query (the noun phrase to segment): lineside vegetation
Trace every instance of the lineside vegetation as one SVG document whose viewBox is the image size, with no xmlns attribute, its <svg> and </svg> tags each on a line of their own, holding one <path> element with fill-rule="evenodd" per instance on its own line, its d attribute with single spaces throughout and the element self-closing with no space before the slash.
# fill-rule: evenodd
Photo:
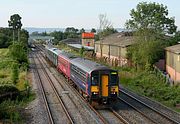
<svg viewBox="0 0 180 124">
<path fill-rule="evenodd" d="M 21 17 L 17 14 L 13 14 L 15 15 L 12 15 L 9 21 L 8 20 L 10 28 L 1 28 L 0 30 L 0 44 L 4 44 L 3 45 L 4 48 L 0 49 L 0 59 L 1 57 L 0 64 L 0 120 L 1 120 L 5 123 L 23 123 L 23 120 L 19 112 L 22 108 L 24 106 L 30 101 L 34 98 L 34 94 L 30 92 L 30 87 L 29 83 L 27 79 L 27 73 L 29 64 L 27 54 L 28 56 L 28 39 L 29 35 L 27 31 L 25 30 L 21 30 Z M 5 35 L 8 33 L 10 35 Z"/>
</svg>

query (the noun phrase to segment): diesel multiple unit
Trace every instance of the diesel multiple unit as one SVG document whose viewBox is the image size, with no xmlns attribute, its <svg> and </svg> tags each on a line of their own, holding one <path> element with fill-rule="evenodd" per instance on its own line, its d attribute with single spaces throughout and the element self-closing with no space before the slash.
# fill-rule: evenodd
<svg viewBox="0 0 180 124">
<path fill-rule="evenodd" d="M 119 83 L 118 72 L 100 64 L 91 61 L 83 58 L 77 57 L 69 53 L 63 51 L 56 48 L 50 48 L 46 47 L 46 57 L 56 66 L 58 71 L 64 74 L 66 78 L 70 81 L 72 81 L 75 87 L 81 92 L 84 97 L 86 97 L 89 102 L 96 102 L 100 104 L 103 103 L 110 103 L 115 100 L 116 100 L 119 92 Z"/>
</svg>

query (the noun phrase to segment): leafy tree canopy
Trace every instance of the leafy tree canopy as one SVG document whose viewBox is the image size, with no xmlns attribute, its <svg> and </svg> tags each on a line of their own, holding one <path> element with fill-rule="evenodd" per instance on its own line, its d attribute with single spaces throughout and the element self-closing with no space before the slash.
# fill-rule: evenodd
<svg viewBox="0 0 180 124">
<path fill-rule="evenodd" d="M 14 60 L 16 60 L 19 64 L 28 63 L 27 54 L 26 49 L 22 43 L 17 42 L 15 43 L 14 44 L 9 46 L 9 51 L 10 57 Z"/>
<path fill-rule="evenodd" d="M 179 41 L 180 43 L 180 31 L 177 31 L 174 36 L 171 37 L 167 40 L 166 41 L 167 46 L 170 46 L 178 44 Z"/>
<path fill-rule="evenodd" d="M 21 16 L 20 18 L 19 14 L 15 14 L 11 16 L 9 22 L 8 20 L 9 26 L 9 27 L 13 29 L 13 30 L 20 29 L 21 29 L 22 25 L 21 20 Z"/>
<path fill-rule="evenodd" d="M 129 19 L 126 23 L 127 28 L 132 29 L 134 32 L 136 44 L 128 48 L 128 52 L 127 54 L 128 58 L 132 60 L 136 67 L 140 67 L 142 69 L 148 68 L 148 69 L 153 66 L 152 65 L 160 59 L 164 58 L 164 48 L 169 44 L 165 41 L 170 38 L 164 35 L 167 34 L 172 34 L 176 32 L 176 29 L 175 22 L 174 18 L 170 18 L 168 17 L 168 13 L 167 6 L 161 5 L 163 4 L 142 2 L 137 5 L 136 9 L 132 9 L 130 13 L 131 19 Z"/>
<path fill-rule="evenodd" d="M 83 33 L 85 32 L 85 29 L 83 28 L 79 31 L 81 35 Z"/>
<path fill-rule="evenodd" d="M 118 31 L 114 29 L 112 24 L 110 20 L 108 19 L 106 14 L 99 14 L 99 25 L 98 34 L 98 38 L 95 39 L 97 39 L 102 38 L 109 35 L 117 32 Z"/>
<path fill-rule="evenodd" d="M 65 30 L 65 32 L 70 33 L 77 33 L 78 31 L 78 29 L 76 29 L 73 27 L 67 27 Z"/>
<path fill-rule="evenodd" d="M 69 27 L 65 29 L 64 35 L 64 39 L 69 38 L 75 38 L 79 37 L 78 31 L 80 30 L 73 28 L 75 27 Z"/>
<path fill-rule="evenodd" d="M 59 31 L 53 31 L 55 32 L 51 32 L 50 35 L 51 36 L 55 38 L 56 40 L 61 41 L 63 38 L 63 32 Z"/>
<path fill-rule="evenodd" d="M 94 28 L 92 28 L 91 31 L 92 33 L 96 33 L 96 29 Z"/>
<path fill-rule="evenodd" d="M 164 4 L 160 4 L 153 2 L 155 3 L 153 3 L 142 2 L 137 5 L 136 9 L 132 9 L 130 13 L 130 15 L 132 19 L 129 19 L 126 23 L 127 28 L 135 30 L 144 29 L 151 29 L 156 31 L 154 32 L 167 33 L 171 34 L 175 32 L 177 28 L 178 27 L 174 25 L 175 21 L 173 17 L 168 18 L 168 11 L 167 6 L 162 5 Z"/>
<path fill-rule="evenodd" d="M 12 40 L 13 36 L 12 30 L 9 28 L 0 28 L 0 48 L 7 48 L 8 46 L 12 44 Z M 21 34 L 20 38 L 21 36 L 21 41 L 26 47 L 28 43 L 28 41 L 29 35 L 27 31 L 23 29 L 19 31 L 21 32 Z"/>
</svg>

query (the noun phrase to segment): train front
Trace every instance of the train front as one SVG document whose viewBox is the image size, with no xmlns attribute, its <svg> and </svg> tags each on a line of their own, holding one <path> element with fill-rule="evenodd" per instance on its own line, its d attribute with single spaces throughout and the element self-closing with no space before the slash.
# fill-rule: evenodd
<svg viewBox="0 0 180 124">
<path fill-rule="evenodd" d="M 96 101 L 101 104 L 108 104 L 113 102 L 116 101 L 117 98 L 119 93 L 119 80 L 118 73 L 117 71 L 106 69 L 108 70 L 95 70 L 91 72 L 91 99 L 92 101 Z"/>
</svg>

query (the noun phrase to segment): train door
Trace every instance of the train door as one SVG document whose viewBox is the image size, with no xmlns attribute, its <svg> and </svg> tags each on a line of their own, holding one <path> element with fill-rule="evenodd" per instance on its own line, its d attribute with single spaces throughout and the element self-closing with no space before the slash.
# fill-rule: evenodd
<svg viewBox="0 0 180 124">
<path fill-rule="evenodd" d="M 108 86 L 109 76 L 107 75 L 102 75 L 101 78 L 101 84 L 102 88 L 101 86 L 102 92 L 102 96 L 104 97 L 108 97 Z"/>
</svg>

